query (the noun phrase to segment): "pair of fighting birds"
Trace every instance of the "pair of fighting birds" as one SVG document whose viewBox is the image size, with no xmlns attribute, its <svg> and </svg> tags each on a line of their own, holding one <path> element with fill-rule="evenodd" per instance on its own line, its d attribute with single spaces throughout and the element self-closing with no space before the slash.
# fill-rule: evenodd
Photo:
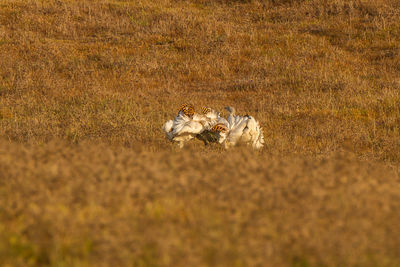
<svg viewBox="0 0 400 267">
<path fill-rule="evenodd" d="M 236 115 L 234 107 L 228 107 L 224 108 L 229 112 L 227 119 L 223 118 L 220 113 L 210 108 L 203 107 L 200 113 L 195 112 L 194 106 L 190 104 L 183 104 L 180 108 L 176 117 L 172 120 L 168 120 L 163 126 L 163 130 L 170 141 L 177 142 L 181 148 L 189 141 L 195 138 L 202 140 L 206 146 L 210 143 L 219 143 L 227 149 L 240 143 L 250 145 L 255 149 L 261 149 L 264 144 L 264 139 L 262 129 L 257 121 L 252 116 L 246 115 L 244 116 Z"/>
</svg>

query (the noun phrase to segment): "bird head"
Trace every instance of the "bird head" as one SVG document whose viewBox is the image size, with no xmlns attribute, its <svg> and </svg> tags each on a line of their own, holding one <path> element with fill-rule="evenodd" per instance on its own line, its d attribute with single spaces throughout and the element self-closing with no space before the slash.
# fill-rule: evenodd
<svg viewBox="0 0 400 267">
<path fill-rule="evenodd" d="M 203 106 L 202 108 L 201 106 L 201 111 L 203 114 L 207 114 L 211 112 L 211 108 L 210 108 Z"/>
<path fill-rule="evenodd" d="M 210 129 L 211 132 L 217 134 L 218 134 L 218 142 L 220 143 L 224 142 L 226 138 L 228 133 L 228 129 L 226 125 L 221 123 L 218 123 Z"/>
<path fill-rule="evenodd" d="M 192 104 L 186 104 L 186 103 L 181 105 L 178 111 L 178 115 L 180 113 L 182 113 L 187 116 L 190 117 L 192 117 L 193 116 L 195 112 L 194 107 Z"/>
</svg>

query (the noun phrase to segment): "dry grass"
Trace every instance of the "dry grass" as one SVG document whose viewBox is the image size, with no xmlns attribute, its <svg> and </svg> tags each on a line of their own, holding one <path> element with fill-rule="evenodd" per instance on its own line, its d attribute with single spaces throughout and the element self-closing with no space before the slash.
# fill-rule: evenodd
<svg viewBox="0 0 400 267">
<path fill-rule="evenodd" d="M 112 0 L 90 1 L 3 0 L 0 4 L 0 199 L 3 204 L 0 208 L 0 264 L 15 266 L 37 265 L 74 266 L 125 265 L 144 266 L 175 265 L 275 266 L 400 265 L 398 215 L 400 188 L 398 173 L 400 158 L 400 3 L 396 0 L 284 0 L 256 1 L 200 0 L 124 1 Z M 266 148 L 257 154 L 242 148 L 227 152 L 216 146 L 204 148 L 200 142 L 194 142 L 182 152 L 165 140 L 160 127 L 183 101 L 221 109 L 228 104 L 259 119 L 264 129 Z"/>
<path fill-rule="evenodd" d="M 339 154 L 326 158 L 315 159 L 279 158 L 237 149 L 228 154 L 210 151 L 206 154 L 192 149 L 183 152 L 161 151 L 157 153 L 89 144 L 70 146 L 60 143 L 29 147 L 3 142 L 1 153 L 8 155 L 0 160 L 2 194 L 0 200 L 4 206 L 1 211 L 0 254 L 2 263 L 68 266 L 102 265 L 167 266 L 254 266 L 363 265 L 378 265 L 397 266 L 400 262 L 398 251 L 400 245 L 399 230 L 400 186 L 398 172 L 381 165 L 358 161 L 350 155 Z"/>
</svg>

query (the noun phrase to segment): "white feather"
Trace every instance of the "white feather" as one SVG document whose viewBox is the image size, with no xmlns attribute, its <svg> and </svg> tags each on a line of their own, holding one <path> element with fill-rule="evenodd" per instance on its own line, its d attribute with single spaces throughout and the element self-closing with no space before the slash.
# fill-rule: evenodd
<svg viewBox="0 0 400 267">
<path fill-rule="evenodd" d="M 248 115 L 244 116 L 235 115 L 235 109 L 232 107 L 226 107 L 229 113 L 228 119 L 221 117 L 219 112 L 211 109 L 205 114 L 200 114 L 196 113 L 191 117 L 186 116 L 183 112 L 179 112 L 175 119 L 167 121 L 163 126 L 163 130 L 169 140 L 173 141 L 178 143 L 180 147 L 183 147 L 185 143 L 196 137 L 201 140 L 203 140 L 205 144 L 216 142 L 223 144 L 227 148 L 234 146 L 240 143 L 251 145 L 253 148 L 258 149 L 262 148 L 264 144 L 264 138 L 263 133 L 258 121 L 256 121 L 254 117 Z M 228 132 L 214 132 L 210 129 L 218 123 L 221 123 L 228 127 Z"/>
<path fill-rule="evenodd" d="M 164 124 L 163 129 L 166 134 L 168 139 L 172 141 L 177 142 L 182 149 L 185 143 L 196 137 L 196 135 L 202 133 L 208 125 L 209 121 L 204 115 L 199 114 L 195 113 L 193 117 L 189 117 L 184 114 L 180 112 L 171 123 L 171 121 L 168 121 Z"/>
<path fill-rule="evenodd" d="M 197 136 L 200 139 L 206 144 L 211 143 L 217 142 L 222 143 L 226 136 L 226 133 L 214 132 L 210 131 L 211 128 L 217 124 L 221 123 L 228 127 L 229 123 L 226 119 L 220 116 L 220 113 L 210 108 L 209 107 L 209 111 L 205 114 L 204 115 L 207 119 L 206 118 L 206 123 L 204 125 L 204 131 Z"/>
<path fill-rule="evenodd" d="M 262 130 L 257 121 L 251 116 L 243 116 L 235 115 L 235 109 L 231 107 L 226 108 L 230 113 L 228 119 L 229 126 L 229 131 L 226 137 L 223 141 L 226 148 L 228 148 L 240 143 L 251 145 L 253 148 L 258 149 L 262 148 L 264 144 L 264 139 Z"/>
</svg>

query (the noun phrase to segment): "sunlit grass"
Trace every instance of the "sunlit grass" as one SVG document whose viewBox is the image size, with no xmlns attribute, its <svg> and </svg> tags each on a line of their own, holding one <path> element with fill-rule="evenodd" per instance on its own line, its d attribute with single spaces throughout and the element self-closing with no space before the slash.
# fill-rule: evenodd
<svg viewBox="0 0 400 267">
<path fill-rule="evenodd" d="M 0 208 L 0 266 L 112 266 L 276 266 L 399 265 L 397 227 L 398 164 L 400 159 L 400 115 L 399 86 L 400 5 L 394 0 L 345 1 L 293 1 L 285 0 L 263 1 L 147 1 L 80 1 L 5 0 L 0 5 L 0 201 L 5 204 Z M 227 152 L 217 144 L 205 148 L 200 141 L 192 141 L 183 152 L 164 138 L 161 128 L 163 123 L 174 116 L 182 103 L 193 103 L 197 109 L 204 105 L 216 108 L 226 117 L 225 105 L 235 106 L 239 114 L 250 114 L 260 121 L 266 141 L 263 151 L 255 153 L 242 147 Z"/>
</svg>

